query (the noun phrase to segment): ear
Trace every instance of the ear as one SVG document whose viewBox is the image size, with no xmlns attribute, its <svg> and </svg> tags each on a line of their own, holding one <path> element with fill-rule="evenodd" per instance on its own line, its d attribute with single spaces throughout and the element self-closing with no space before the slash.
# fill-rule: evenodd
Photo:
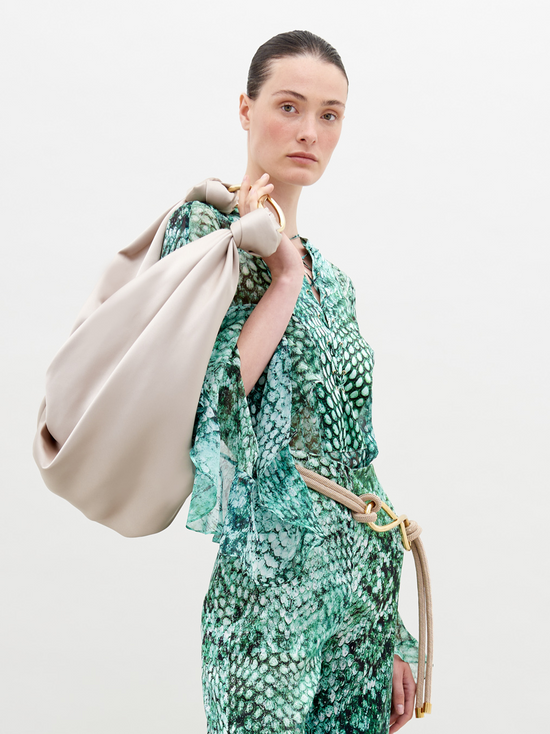
<svg viewBox="0 0 550 734">
<path fill-rule="evenodd" d="M 253 103 L 253 101 L 244 93 L 240 95 L 239 102 L 239 114 L 241 125 L 244 130 L 249 130 L 250 126 L 250 114 Z"/>
</svg>

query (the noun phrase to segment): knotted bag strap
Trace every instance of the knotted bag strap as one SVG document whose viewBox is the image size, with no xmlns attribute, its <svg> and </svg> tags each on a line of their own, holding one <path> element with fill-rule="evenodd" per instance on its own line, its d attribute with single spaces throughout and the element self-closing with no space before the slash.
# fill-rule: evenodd
<svg viewBox="0 0 550 734">
<path fill-rule="evenodd" d="M 416 522 L 408 520 L 406 515 L 396 515 L 390 507 L 374 494 L 357 495 L 333 481 L 309 469 L 297 464 L 297 469 L 308 487 L 342 504 L 350 509 L 353 517 L 356 521 L 368 524 L 370 528 L 376 532 L 387 532 L 399 526 L 405 550 L 412 550 L 415 563 L 417 579 L 419 615 L 419 633 L 418 642 L 419 646 L 416 694 L 416 717 L 421 718 L 427 713 L 431 713 L 431 691 L 433 656 L 433 628 L 431 586 L 426 556 L 420 536 L 422 529 Z M 392 521 L 385 525 L 376 525 L 377 515 L 382 508 Z"/>
</svg>

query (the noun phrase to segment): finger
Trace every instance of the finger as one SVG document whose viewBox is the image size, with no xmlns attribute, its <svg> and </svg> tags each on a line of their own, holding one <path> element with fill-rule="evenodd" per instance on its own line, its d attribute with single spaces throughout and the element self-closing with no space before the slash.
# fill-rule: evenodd
<svg viewBox="0 0 550 734">
<path fill-rule="evenodd" d="M 256 208 L 257 204 L 258 196 L 258 181 L 257 181 L 251 185 L 247 194 L 246 201 L 247 211 L 251 211 Z"/>
<path fill-rule="evenodd" d="M 411 719 L 405 715 L 400 715 L 395 721 L 389 728 L 389 734 L 394 734 L 402 728 Z"/>
<path fill-rule="evenodd" d="M 251 188 L 251 194 L 253 191 L 256 196 L 260 190 L 268 184 L 269 180 L 269 174 L 264 173 L 259 179 L 255 181 Z"/>
<path fill-rule="evenodd" d="M 274 185 L 270 184 L 267 185 L 259 188 L 257 192 L 257 201 L 261 200 L 263 196 L 268 196 L 272 193 L 274 189 Z"/>
<path fill-rule="evenodd" d="M 269 174 L 265 173 L 253 184 L 258 187 L 262 186 L 267 184 L 269 180 Z"/>
<path fill-rule="evenodd" d="M 405 695 L 405 710 L 404 714 L 408 721 L 413 716 L 414 708 L 414 703 L 416 691 L 416 684 L 409 665 L 407 664 L 405 668 L 404 667 L 403 683 Z"/>
<path fill-rule="evenodd" d="M 395 661 L 394 666 L 392 685 L 392 710 L 399 716 L 403 715 L 405 711 L 405 695 L 403 683 L 403 666 L 401 665 L 401 661 Z"/>
<path fill-rule="evenodd" d="M 263 186 L 258 189 L 259 194 L 262 195 L 271 193 L 274 189 L 274 185 L 270 183 L 264 186 Z"/>
<path fill-rule="evenodd" d="M 247 198 L 246 205 L 247 207 L 246 212 L 254 211 L 257 207 L 258 198 L 257 192 L 253 189 L 251 189 Z"/>
<path fill-rule="evenodd" d="M 404 726 L 409 720 L 405 715 L 401 715 L 394 719 L 393 724 L 390 718 L 390 723 L 389 734 L 394 734 Z"/>
<path fill-rule="evenodd" d="M 414 709 L 414 698 L 416 690 L 416 686 L 409 664 L 403 664 L 399 666 L 402 675 L 401 679 L 405 696 L 404 713 L 401 715 L 393 714 L 394 721 L 390 720 L 390 725 L 389 734 L 394 734 L 402 728 L 412 717 Z"/>
<path fill-rule="evenodd" d="M 248 180 L 248 175 L 245 174 L 242 180 L 241 186 L 239 192 L 238 201 L 238 205 L 239 211 L 241 216 L 243 216 L 245 212 L 245 202 L 249 187 Z"/>
</svg>

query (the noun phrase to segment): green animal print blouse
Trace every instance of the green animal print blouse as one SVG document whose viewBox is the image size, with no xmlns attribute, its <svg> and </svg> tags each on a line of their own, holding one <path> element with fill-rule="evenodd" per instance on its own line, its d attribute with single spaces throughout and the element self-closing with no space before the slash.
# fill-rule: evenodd
<svg viewBox="0 0 550 734">
<path fill-rule="evenodd" d="M 271 282 L 270 270 L 262 259 L 239 250 L 240 274 L 237 291 L 216 339 L 201 393 L 195 425 L 192 457 L 196 470 L 187 523 L 189 529 L 213 534 L 224 552 L 246 558 L 254 576 L 270 577 L 300 565 L 305 555 L 322 540 L 311 510 L 311 494 L 295 468 L 296 461 L 346 486 L 358 494 L 370 491 L 382 492 L 370 463 L 378 454 L 371 421 L 371 392 L 373 353 L 359 332 L 355 311 L 355 292 L 350 278 L 323 257 L 307 240 L 304 244 L 312 257 L 314 282 L 322 300 L 318 302 L 306 277 L 287 329 L 265 371 L 247 397 L 240 375 L 240 360 L 236 343 L 244 323 Z M 224 215 L 210 205 L 192 201 L 174 211 L 166 230 L 161 257 L 194 240 L 233 223 L 239 214 Z"/>
<path fill-rule="evenodd" d="M 377 480 L 371 463 L 378 453 L 371 421 L 372 350 L 361 336 L 356 318 L 354 287 L 349 277 L 328 261 L 307 240 L 303 244 L 311 255 L 314 283 L 320 295 L 319 304 L 306 277 L 285 333 L 258 382 L 246 397 L 240 373 L 240 360 L 236 343 L 244 323 L 271 282 L 270 270 L 262 259 L 239 250 L 240 274 L 237 291 L 218 333 L 203 384 L 196 417 L 191 457 L 196 469 L 186 527 L 196 531 L 212 534 L 222 553 L 243 558 L 253 579 L 262 584 L 273 578 L 287 578 L 298 572 L 307 554 L 324 540 L 312 509 L 312 493 L 295 468 L 296 461 L 358 493 L 373 492 L 391 504 Z M 213 231 L 230 226 L 239 216 L 237 210 L 226 216 L 210 205 L 192 201 L 174 211 L 166 230 L 161 257 Z M 414 641 L 403 628 L 398 634 L 402 647 L 400 655 L 413 663 Z"/>
</svg>

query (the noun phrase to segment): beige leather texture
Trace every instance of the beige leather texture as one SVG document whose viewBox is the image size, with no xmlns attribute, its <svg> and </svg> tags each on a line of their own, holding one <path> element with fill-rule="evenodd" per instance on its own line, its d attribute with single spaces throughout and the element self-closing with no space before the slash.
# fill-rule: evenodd
<svg viewBox="0 0 550 734">
<path fill-rule="evenodd" d="M 45 397 L 40 407 L 33 454 L 48 489 L 70 501 L 88 517 L 129 537 L 158 533 L 171 523 L 192 489 L 194 471 L 189 456 L 195 415 L 202 384 L 217 332 L 236 291 L 239 274 L 238 246 L 262 257 L 274 253 L 281 239 L 275 218 L 267 209 L 257 209 L 226 229 L 216 231 L 159 260 L 165 229 L 172 212 L 186 201 L 203 200 L 228 213 L 235 207 L 237 200 L 218 179 L 208 179 L 192 189 L 131 245 L 119 251 L 82 309 L 73 330 L 47 371 Z"/>
</svg>

